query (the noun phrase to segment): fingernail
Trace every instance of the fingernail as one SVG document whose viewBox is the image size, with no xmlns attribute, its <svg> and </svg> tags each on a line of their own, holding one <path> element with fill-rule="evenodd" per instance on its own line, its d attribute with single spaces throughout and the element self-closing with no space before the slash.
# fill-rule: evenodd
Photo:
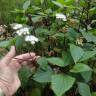
<svg viewBox="0 0 96 96">
<path fill-rule="evenodd" d="M 40 58 L 40 56 L 37 56 L 37 58 Z"/>
<path fill-rule="evenodd" d="M 36 59 L 37 60 L 41 57 L 39 56 L 37 56 Z"/>
</svg>

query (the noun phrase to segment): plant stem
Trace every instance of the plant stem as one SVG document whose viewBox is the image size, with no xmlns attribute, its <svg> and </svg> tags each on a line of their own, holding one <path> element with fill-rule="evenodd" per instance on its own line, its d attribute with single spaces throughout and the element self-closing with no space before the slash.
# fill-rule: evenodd
<svg viewBox="0 0 96 96">
<path fill-rule="evenodd" d="M 87 15 L 86 19 L 86 23 L 85 28 L 86 28 L 86 32 L 88 32 L 89 19 L 89 11 L 91 4 L 90 5 L 91 1 L 92 0 L 88 0 L 87 4 L 87 8 L 86 12 L 87 10 L 86 17 Z"/>
</svg>

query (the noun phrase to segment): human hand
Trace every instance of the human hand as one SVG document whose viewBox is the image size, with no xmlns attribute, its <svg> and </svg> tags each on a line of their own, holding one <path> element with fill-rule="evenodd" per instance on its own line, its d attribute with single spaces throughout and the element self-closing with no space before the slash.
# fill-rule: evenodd
<svg viewBox="0 0 96 96">
<path fill-rule="evenodd" d="M 23 54 L 16 56 L 15 55 L 16 53 L 15 48 L 16 47 L 12 46 L 10 52 L 8 52 L 8 53 L 0 62 L 0 88 L 4 91 L 5 95 L 6 96 L 12 96 L 17 90 L 21 84 L 21 83 L 18 76 L 18 72 L 21 67 L 25 62 L 26 61 L 31 60 L 33 62 L 39 57 L 34 54 L 36 53 L 29 53 Z"/>
</svg>

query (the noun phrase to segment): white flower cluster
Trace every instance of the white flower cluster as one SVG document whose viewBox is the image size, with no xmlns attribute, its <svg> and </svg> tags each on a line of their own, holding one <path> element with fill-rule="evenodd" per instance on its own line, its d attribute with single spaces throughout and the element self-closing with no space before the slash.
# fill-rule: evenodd
<svg viewBox="0 0 96 96">
<path fill-rule="evenodd" d="M 32 35 L 28 35 L 25 37 L 25 41 L 30 42 L 32 44 L 34 44 L 40 40 L 36 37 Z"/>
<path fill-rule="evenodd" d="M 27 35 L 30 34 L 29 29 L 28 27 L 23 27 L 25 28 L 22 28 L 16 31 L 16 32 L 19 36 L 23 35 Z"/>
<path fill-rule="evenodd" d="M 15 29 L 15 34 L 16 32 L 19 36 L 23 35 L 27 35 L 31 33 L 29 31 L 30 29 L 30 28 L 26 26 L 25 27 L 21 24 L 15 23 L 9 25 L 11 26 L 14 31 Z"/>
<path fill-rule="evenodd" d="M 13 28 L 12 29 L 16 30 L 22 28 L 24 26 L 22 24 L 14 23 L 9 25 Z"/>
<path fill-rule="evenodd" d="M 56 16 L 57 19 L 60 19 L 64 21 L 67 21 L 67 19 L 66 15 L 65 15 L 61 13 L 57 13 Z"/>
<path fill-rule="evenodd" d="M 36 37 L 32 35 L 30 35 L 30 28 L 25 26 L 25 28 L 22 24 L 14 23 L 12 24 L 11 25 L 12 29 L 16 31 L 14 32 L 18 34 L 17 35 L 21 36 L 24 35 L 25 37 L 25 41 L 28 42 L 29 42 L 34 45 L 35 43 L 39 41 L 40 40 Z"/>
</svg>

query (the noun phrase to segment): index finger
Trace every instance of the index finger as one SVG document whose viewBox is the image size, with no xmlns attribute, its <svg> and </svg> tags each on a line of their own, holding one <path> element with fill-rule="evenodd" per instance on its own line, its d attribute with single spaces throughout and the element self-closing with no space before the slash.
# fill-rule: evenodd
<svg viewBox="0 0 96 96">
<path fill-rule="evenodd" d="M 18 71 L 21 67 L 25 60 L 26 61 L 30 61 L 28 60 L 32 59 L 36 57 L 35 53 L 24 53 L 26 54 L 22 54 L 17 56 L 13 58 L 10 64 L 11 68 L 12 68 L 16 71 Z"/>
<path fill-rule="evenodd" d="M 20 60 L 25 61 L 29 59 L 32 59 L 36 56 L 35 53 L 31 52 L 32 53 L 27 53 L 16 56 L 15 58 Z"/>
</svg>

